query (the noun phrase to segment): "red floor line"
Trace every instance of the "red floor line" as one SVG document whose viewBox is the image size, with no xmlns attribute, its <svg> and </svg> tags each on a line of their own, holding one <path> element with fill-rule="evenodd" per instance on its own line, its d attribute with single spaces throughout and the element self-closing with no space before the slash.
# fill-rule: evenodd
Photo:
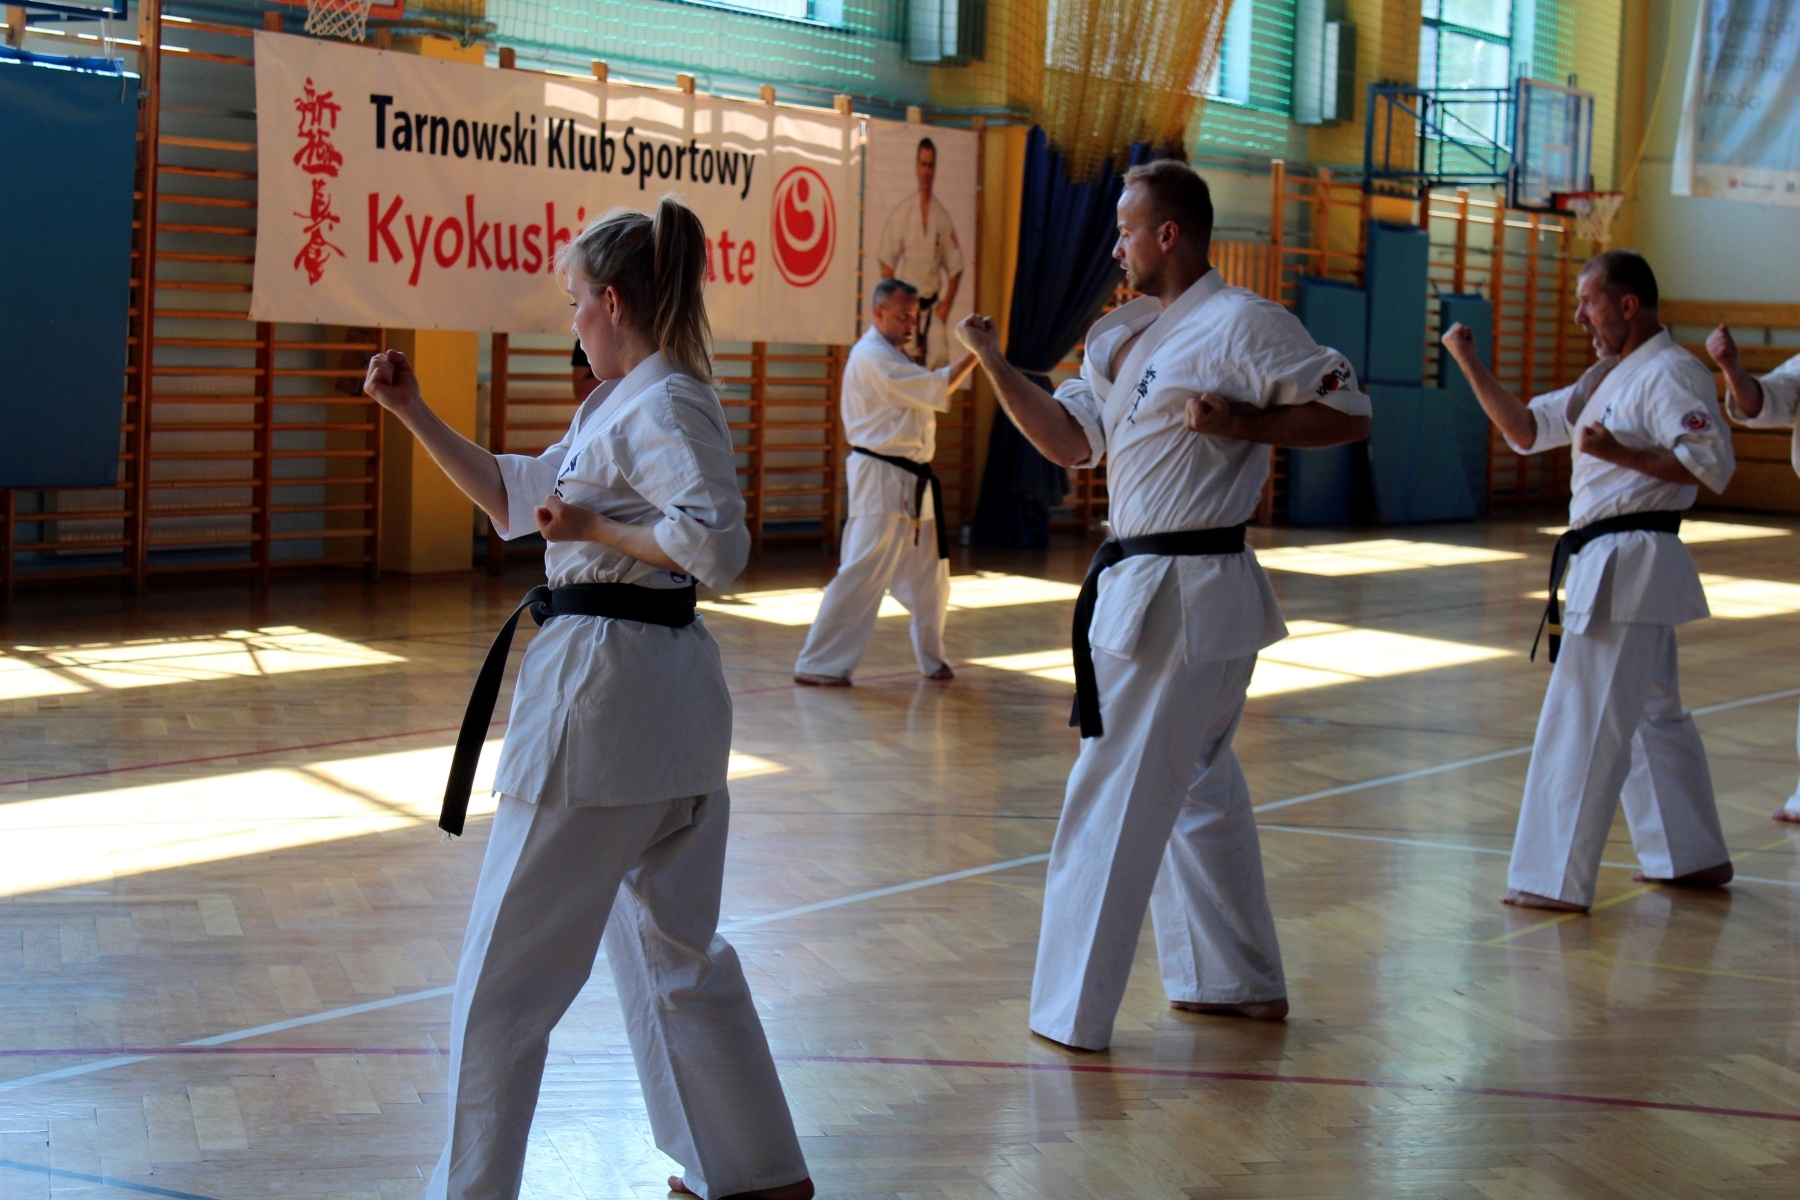
<svg viewBox="0 0 1800 1200">
<path fill-rule="evenodd" d="M 176 1046 L 172 1047 L 55 1048 L 0 1049 L 0 1057 L 38 1057 L 73 1056 L 102 1058 L 120 1056 L 228 1055 L 300 1055 L 323 1056 L 358 1055 L 448 1055 L 448 1050 L 433 1048 L 371 1048 L 335 1046 L 309 1047 Z"/>
<path fill-rule="evenodd" d="M 1261 1073 L 1069 1063 L 1016 1062 L 911 1058 L 776 1054 L 778 1061 L 882 1065 L 902 1065 L 1125 1075 L 1435 1092 L 1543 1100 L 1611 1107 L 1657 1110 L 1800 1123 L 1800 1114 L 1612 1097 L 1506 1088 Z"/>
</svg>

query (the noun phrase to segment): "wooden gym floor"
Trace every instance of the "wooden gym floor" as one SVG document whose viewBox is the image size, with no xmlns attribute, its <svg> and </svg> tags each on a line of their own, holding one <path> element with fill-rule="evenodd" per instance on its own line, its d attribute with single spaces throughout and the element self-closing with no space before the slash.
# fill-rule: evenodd
<svg viewBox="0 0 1800 1200">
<path fill-rule="evenodd" d="M 902 619 L 885 619 L 852 691 L 795 690 L 787 676 L 830 561 L 808 550 L 776 552 L 708 611 L 738 699 L 727 931 L 743 952 L 822 1197 L 1488 1197 L 1492 1200 L 1800 1194 L 1800 1069 L 1795 832 L 1767 815 L 1794 787 L 1800 572 L 1793 522 L 1717 515 L 1688 531 L 1719 616 L 1682 632 L 1685 697 L 1700 715 L 1740 883 L 1704 895 L 1631 884 L 1629 838 L 1616 826 L 1595 913 L 1570 919 L 1496 904 L 1546 667 L 1526 662 L 1550 539 L 1533 519 L 1355 535 L 1256 530 L 1296 636 L 1266 655 L 1237 744 L 1264 822 L 1262 844 L 1292 990 L 1285 1026 L 1173 1014 L 1162 999 L 1147 930 L 1110 1054 L 1076 1057 L 1028 1036 L 1024 1022 L 1044 866 L 1075 737 L 1067 728 L 1066 620 L 1088 547 L 1070 539 L 1045 554 L 960 551 L 950 639 L 959 679 L 941 687 L 916 678 Z M 415 1198 L 442 1142 L 447 995 L 491 804 L 460 843 L 431 828 L 451 738 L 482 649 L 536 572 L 521 566 L 505 580 L 282 581 L 268 595 L 164 585 L 139 605 L 102 588 L 21 595 L 0 628 L 0 1200 L 48 1196 Z M 607 973 L 601 970 L 556 1034 L 526 1178 L 528 1197 L 660 1197 L 666 1164 L 651 1144 Z"/>
</svg>

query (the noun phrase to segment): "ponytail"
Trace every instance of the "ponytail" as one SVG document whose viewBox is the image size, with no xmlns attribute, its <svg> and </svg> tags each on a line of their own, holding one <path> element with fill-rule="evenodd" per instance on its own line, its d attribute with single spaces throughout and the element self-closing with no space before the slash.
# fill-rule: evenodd
<svg viewBox="0 0 1800 1200">
<path fill-rule="evenodd" d="M 646 333 L 674 368 L 702 381 L 711 381 L 710 328 L 703 296 L 706 267 L 706 241 L 701 221 L 679 198 L 669 194 L 660 200 L 654 217 L 620 207 L 586 227 L 577 238 L 560 249 L 555 264 L 572 281 L 579 280 L 597 289 L 614 288 L 624 300 L 626 318 L 634 328 Z"/>
<path fill-rule="evenodd" d="M 662 197 L 652 221 L 656 299 L 652 329 L 653 340 L 675 366 L 698 379 L 707 380 L 712 376 L 710 349 L 711 332 L 703 295 L 707 256 L 703 225 L 693 211 L 673 195 Z"/>
</svg>

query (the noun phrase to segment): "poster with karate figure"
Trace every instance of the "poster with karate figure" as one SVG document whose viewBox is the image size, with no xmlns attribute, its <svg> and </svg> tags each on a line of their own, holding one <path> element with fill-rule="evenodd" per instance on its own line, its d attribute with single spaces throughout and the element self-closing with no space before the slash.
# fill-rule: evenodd
<svg viewBox="0 0 1800 1200">
<path fill-rule="evenodd" d="M 910 356 L 928 368 L 940 368 L 961 354 L 952 329 L 972 309 L 975 293 L 975 244 L 977 135 L 972 131 L 920 124 L 871 119 L 867 122 L 864 201 L 863 322 L 867 326 L 873 289 L 880 280 L 893 277 L 915 286 L 920 294 L 919 337 L 907 349 Z"/>
</svg>

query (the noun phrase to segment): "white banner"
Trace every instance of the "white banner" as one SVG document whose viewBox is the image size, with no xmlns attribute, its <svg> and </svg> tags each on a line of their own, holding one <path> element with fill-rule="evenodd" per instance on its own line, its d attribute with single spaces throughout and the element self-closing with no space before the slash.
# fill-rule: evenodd
<svg viewBox="0 0 1800 1200">
<path fill-rule="evenodd" d="M 855 337 L 858 169 L 853 117 L 463 64 L 260 31 L 256 36 L 260 213 L 251 315 L 254 320 L 384 327 L 567 333 L 571 316 L 552 257 L 588 221 L 619 205 L 649 212 L 663 193 L 676 192 L 697 212 L 709 235 L 708 309 L 715 335 L 724 339 L 844 344 Z"/>
<path fill-rule="evenodd" d="M 1700 0 L 1672 169 L 1671 191 L 1674 195 L 1719 197 L 1800 207 L 1800 17 L 1800 0 Z"/>
<path fill-rule="evenodd" d="M 875 283 L 891 275 L 915 286 L 932 308 L 921 310 L 921 344 L 909 348 L 914 358 L 935 369 L 963 352 L 950 331 L 971 309 L 976 294 L 975 243 L 977 135 L 971 131 L 875 119 L 867 121 L 863 281 L 865 317 Z"/>
</svg>

